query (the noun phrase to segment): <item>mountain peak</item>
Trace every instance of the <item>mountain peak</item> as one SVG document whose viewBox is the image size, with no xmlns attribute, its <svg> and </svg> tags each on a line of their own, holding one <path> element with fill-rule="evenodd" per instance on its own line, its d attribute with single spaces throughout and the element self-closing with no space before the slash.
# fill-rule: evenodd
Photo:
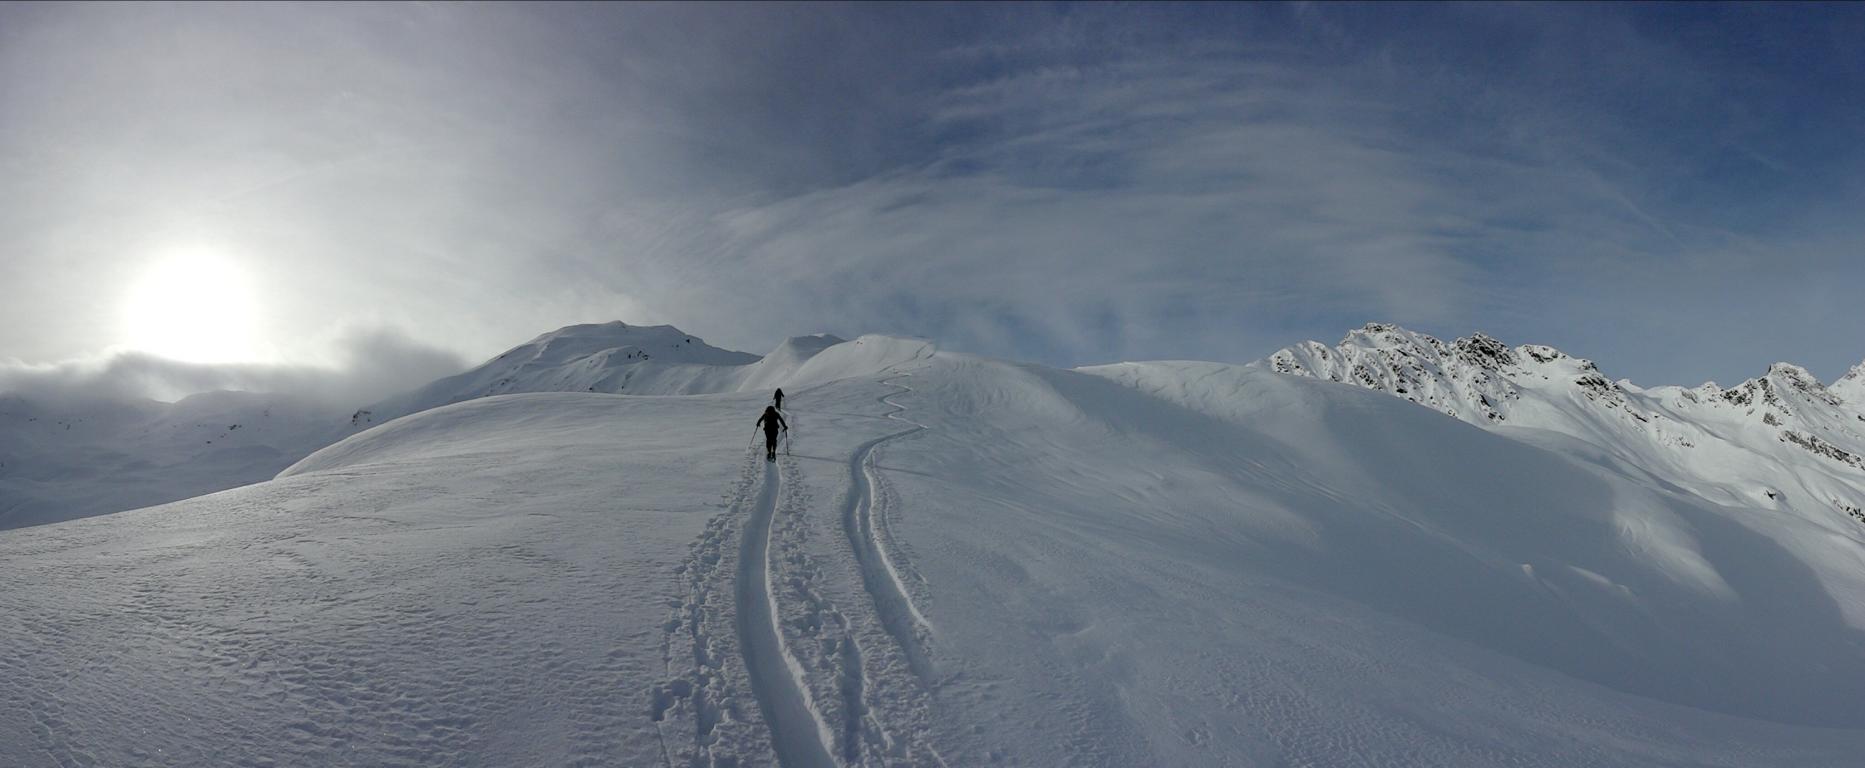
<svg viewBox="0 0 1865 768">
<path fill-rule="evenodd" d="M 702 339 L 670 325 L 635 326 L 620 322 L 568 326 L 540 335 L 468 371 L 365 407 L 352 414 L 351 428 L 364 428 L 424 410 L 494 395 L 548 392 L 591 393 L 656 396 L 733 392 L 784 387 L 876 372 L 916 356 L 925 344 L 915 341 L 892 345 L 887 338 L 867 336 L 850 342 L 827 333 L 789 337 L 764 357 L 712 347 Z M 866 348 L 827 355 L 821 354 L 842 346 L 862 347 Z"/>
<path fill-rule="evenodd" d="M 1482 427 L 1511 423 L 1582 437 L 1619 433 L 1673 450 L 1726 441 L 1729 434 L 1752 435 L 1761 451 L 1789 450 L 1795 461 L 1806 451 L 1853 469 L 1865 469 L 1865 447 L 1857 437 L 1856 422 L 1865 422 L 1865 362 L 1828 388 L 1802 366 L 1777 361 L 1766 373 L 1726 389 L 1709 382 L 1692 390 L 1674 386 L 1642 389 L 1608 379 L 1594 363 L 1543 345 L 1508 346 L 1480 332 L 1449 343 L 1387 323 L 1371 323 L 1350 333 L 1337 348 L 1310 341 L 1281 350 L 1258 364 L 1280 373 L 1336 381 L 1397 396 Z"/>
<path fill-rule="evenodd" d="M 1850 406 L 1858 421 L 1865 422 L 1865 362 L 1860 362 L 1828 387 L 1828 392 Z"/>
<path fill-rule="evenodd" d="M 560 366 L 576 360 L 593 356 L 614 357 L 621 361 L 637 361 L 656 359 L 666 362 L 718 365 L 738 365 L 757 361 L 757 356 L 713 347 L 697 336 L 686 333 L 671 325 L 631 326 L 619 320 L 605 323 L 569 325 L 541 335 L 495 358 L 492 363 L 514 359 L 524 359 L 522 366 Z"/>
<path fill-rule="evenodd" d="M 570 325 L 540 335 L 497 356 L 472 369 L 361 409 L 352 418 L 352 427 L 363 427 L 429 408 L 492 395 L 525 392 L 626 392 L 631 377 L 647 368 L 710 367 L 736 367 L 758 362 L 759 356 L 709 346 L 704 340 L 670 325 L 637 326 L 618 321 Z"/>
<path fill-rule="evenodd" d="M 1716 389 L 1709 384 L 1710 391 L 1725 401 L 1739 406 L 1768 406 L 1786 409 L 1789 405 L 1782 400 L 1781 392 L 1793 392 L 1827 406 L 1839 405 L 1840 399 L 1803 367 L 1785 362 L 1775 362 L 1762 376 L 1747 380 L 1726 390 Z"/>
<path fill-rule="evenodd" d="M 1808 381 L 1818 384 L 1818 379 L 1802 366 L 1786 362 L 1775 362 L 1768 367 L 1768 375 L 1782 377 L 1794 380 Z"/>
<path fill-rule="evenodd" d="M 1370 348 L 1394 348 L 1417 347 L 1441 350 L 1444 346 L 1442 342 L 1428 335 L 1411 331 L 1400 326 L 1388 323 L 1369 322 L 1361 328 L 1350 331 L 1342 340 L 1341 345 L 1351 345 Z"/>
<path fill-rule="evenodd" d="M 1838 381 L 1865 381 L 1865 361 L 1854 366 L 1845 374 Z"/>
<path fill-rule="evenodd" d="M 1557 388 L 1572 397 L 1629 413 L 1626 386 L 1607 379 L 1592 362 L 1544 345 L 1510 346 L 1486 333 L 1476 332 L 1449 343 L 1390 323 L 1372 323 L 1348 333 L 1339 346 L 1332 348 L 1310 341 L 1277 352 L 1263 363 L 1281 373 L 1322 378 L 1386 392 L 1476 424 L 1507 422 L 1525 389 Z"/>
<path fill-rule="evenodd" d="M 1387 323 L 1371 323 L 1348 333 L 1339 346 L 1331 348 L 1317 342 L 1307 342 L 1279 351 L 1263 362 L 1271 369 L 1281 373 L 1326 379 L 1386 392 L 1460 418 L 1472 418 L 1487 422 L 1507 419 L 1507 404 L 1519 395 L 1507 376 L 1493 374 L 1502 369 L 1520 367 L 1529 351 L 1512 349 L 1488 335 L 1477 333 L 1448 344 L 1432 336 Z M 1567 359 L 1565 355 L 1550 351 L 1533 355 L 1534 359 L 1544 361 Z"/>
</svg>

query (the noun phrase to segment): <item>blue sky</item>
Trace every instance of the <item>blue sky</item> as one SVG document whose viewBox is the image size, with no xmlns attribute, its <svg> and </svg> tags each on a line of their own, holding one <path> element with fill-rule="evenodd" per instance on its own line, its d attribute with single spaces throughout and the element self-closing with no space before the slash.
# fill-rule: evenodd
<svg viewBox="0 0 1865 768">
<path fill-rule="evenodd" d="M 1328 5 L 133 5 L 0 6 L 0 356 L 15 372 L 96 371 L 127 351 L 198 355 L 187 383 L 212 386 L 210 367 L 413 366 L 374 385 L 397 386 L 571 322 L 673 323 L 716 344 L 761 353 L 789 334 L 884 332 L 933 337 L 951 348 L 1066 365 L 1158 357 L 1246 361 L 1308 337 L 1330 342 L 1367 321 L 1392 321 L 1449 338 L 1479 330 L 1513 343 L 1551 343 L 1643 384 L 1739 381 L 1784 358 L 1830 380 L 1865 356 L 1857 296 L 1865 282 L 1865 150 L 1865 9 L 1852 4 Z M 154 322 L 174 294 L 192 320 Z"/>
</svg>

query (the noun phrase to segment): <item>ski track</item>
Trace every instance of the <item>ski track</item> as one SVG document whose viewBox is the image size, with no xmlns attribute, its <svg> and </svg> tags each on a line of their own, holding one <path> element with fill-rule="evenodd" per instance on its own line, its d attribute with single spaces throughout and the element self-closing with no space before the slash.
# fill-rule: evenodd
<svg viewBox="0 0 1865 768">
<path fill-rule="evenodd" d="M 662 659 L 666 677 L 648 692 L 650 715 L 657 726 L 663 763 L 668 766 L 776 764 L 786 767 L 946 764 L 930 742 L 929 700 L 935 674 L 928 648 L 932 627 L 911 597 L 886 529 L 888 488 L 875 464 L 878 447 L 927 428 L 899 415 L 907 409 L 890 399 L 913 389 L 895 381 L 911 374 L 895 374 L 880 381 L 896 390 L 876 399 L 891 410 L 881 416 L 910 427 L 860 444 L 848 459 L 850 487 L 836 519 L 847 541 L 860 587 L 852 594 L 873 607 L 848 614 L 823 592 L 821 564 L 810 553 L 810 496 L 801 466 L 784 457 L 768 464 L 755 440 L 734 488 L 676 573 L 684 591 L 663 626 Z"/>
<path fill-rule="evenodd" d="M 745 613 L 745 627 L 770 627 L 792 675 L 788 680 L 803 708 L 791 711 L 797 724 L 772 722 L 772 740 L 779 744 L 798 737 L 786 731 L 814 726 L 829 760 L 845 766 L 946 764 L 929 740 L 933 670 L 928 649 L 931 627 L 910 596 L 885 528 L 887 483 L 874 464 L 878 447 L 926 428 L 899 416 L 906 408 L 890 399 L 913 388 L 893 382 L 904 373 L 880 381 L 897 390 L 876 399 L 890 409 L 883 417 L 912 427 L 860 444 L 848 458 L 850 485 L 835 520 L 848 544 L 850 573 L 860 582 L 854 593 L 863 604 L 852 616 L 825 593 L 822 568 L 808 543 L 816 526 L 807 514 L 812 505 L 801 465 L 781 460 L 779 489 L 754 507 L 763 517 L 747 517 L 746 547 L 763 540 L 765 582 L 740 589 L 763 588 L 771 618 Z M 785 753 L 778 757 L 785 766 L 818 757 L 813 743 L 803 757 Z M 774 674 L 764 673 L 764 689 L 774 689 L 779 682 Z M 745 639 L 747 651 L 760 648 L 754 638 Z M 750 564 L 757 556 L 748 549 L 741 562 Z M 764 667 L 767 661 L 748 659 L 748 667 Z M 804 708 L 814 722 L 803 721 Z"/>
<path fill-rule="evenodd" d="M 925 426 L 900 417 L 906 408 L 888 399 L 913 389 L 892 381 L 911 374 L 901 374 L 885 379 L 882 383 L 900 390 L 877 399 L 892 409 L 884 418 L 910 424 L 911 428 L 875 439 L 861 445 L 850 459 L 851 490 L 843 514 L 843 524 L 866 589 L 885 628 L 905 654 L 909 667 L 923 683 L 932 681 L 933 670 L 925 645 L 932 628 L 910 596 L 882 536 L 882 522 L 877 519 L 875 486 L 879 485 L 872 454 L 881 444 L 925 430 Z"/>
<path fill-rule="evenodd" d="M 814 706 L 804 668 L 788 650 L 778 618 L 782 615 L 770 582 L 771 529 L 779 492 L 781 473 L 772 462 L 765 470 L 763 484 L 742 535 L 735 603 L 739 635 L 747 673 L 771 734 L 772 747 L 784 768 L 837 765 L 832 756 L 835 737 Z"/>
</svg>

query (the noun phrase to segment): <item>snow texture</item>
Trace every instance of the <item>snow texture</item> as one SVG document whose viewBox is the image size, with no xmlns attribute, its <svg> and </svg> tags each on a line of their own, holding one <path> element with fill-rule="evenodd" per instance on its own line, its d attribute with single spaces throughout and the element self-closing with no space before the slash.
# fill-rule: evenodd
<svg viewBox="0 0 1865 768">
<path fill-rule="evenodd" d="M 155 505 L 269 479 L 300 458 L 344 435 L 340 414 L 297 398 L 263 393 L 215 392 L 193 395 L 175 403 L 90 401 L 50 403 L 0 393 L 0 530 L 40 524 Z"/>
<path fill-rule="evenodd" d="M 1343 348 L 1305 347 L 1253 367 L 1156 361 L 1067 371 L 939 351 L 923 341 L 874 336 L 817 343 L 696 376 L 642 367 L 624 391 L 654 380 L 657 397 L 582 391 L 494 395 L 417 411 L 317 451 L 270 481 L 167 505 L 0 534 L 0 765 L 820 765 L 1851 766 L 1865 747 L 1865 664 L 1860 621 L 1861 526 L 1799 495 L 1855 488 L 1858 468 L 1778 435 L 1788 430 L 1849 452 L 1846 396 L 1786 367 L 1731 390 L 1636 390 L 1550 349 L 1437 343 L 1400 330 L 1368 331 L 1342 345 L 1367 360 L 1332 368 Z M 774 385 L 786 389 L 791 443 L 767 464 L 752 425 Z M 536 370 L 539 382 L 610 383 Z"/>
</svg>

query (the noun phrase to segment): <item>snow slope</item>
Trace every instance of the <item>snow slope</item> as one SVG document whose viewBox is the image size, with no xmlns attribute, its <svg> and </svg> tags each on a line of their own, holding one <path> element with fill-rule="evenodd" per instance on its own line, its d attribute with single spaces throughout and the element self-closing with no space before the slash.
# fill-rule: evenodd
<svg viewBox="0 0 1865 768">
<path fill-rule="evenodd" d="M 718 349 L 671 326 L 642 327 L 616 323 L 564 327 L 514 348 L 474 369 L 345 414 L 298 399 L 267 393 L 217 392 L 192 396 L 178 403 L 89 401 L 54 406 L 0 393 L 0 529 L 40 524 L 164 503 L 268 479 L 304 456 L 343 437 L 403 415 L 489 395 L 534 392 L 619 392 L 662 395 L 769 390 L 788 380 L 817 381 L 804 371 L 813 355 L 843 340 L 827 335 L 791 337 L 765 357 Z"/>
<path fill-rule="evenodd" d="M 1331 348 L 1311 341 L 1279 352 L 1257 365 L 1282 373 L 1349 383 L 1416 402 L 1492 431 L 1556 450 L 1645 484 L 1675 489 L 1705 503 L 1742 509 L 1746 524 L 1775 528 L 1796 557 L 1835 564 L 1820 571 L 1852 621 L 1865 620 L 1865 562 L 1856 543 L 1865 539 L 1865 372 L 1863 363 L 1829 389 L 1800 366 L 1777 362 L 1762 376 L 1725 389 L 1711 382 L 1692 389 L 1672 386 L 1643 389 L 1625 381 L 1610 382 L 1594 364 L 1545 346 L 1508 346 L 1480 334 L 1447 343 L 1391 325 L 1370 324 Z"/>
<path fill-rule="evenodd" d="M 1810 515 L 1820 508 L 1865 519 L 1858 510 L 1865 497 L 1865 367 L 1862 363 L 1829 389 L 1800 366 L 1777 362 L 1762 376 L 1725 390 L 1711 382 L 1692 389 L 1671 386 L 1643 389 L 1624 381 L 1609 381 L 1593 363 L 1544 346 L 1527 345 L 1511 348 L 1480 333 L 1448 343 L 1394 326 L 1371 323 L 1332 348 L 1312 341 L 1278 352 L 1258 365 L 1283 373 L 1348 383 L 1405 398 L 1482 427 L 1550 431 L 1591 444 L 1625 462 L 1658 471 L 1721 503 L 1796 504 Z"/>
<path fill-rule="evenodd" d="M 342 436 L 341 413 L 290 397 L 262 393 L 216 392 L 191 396 L 175 403 L 89 401 L 57 404 L 0 394 L 0 530 L 108 513 L 183 499 L 235 486 L 267 480 L 298 459 Z"/>
<path fill-rule="evenodd" d="M 0 668 L 0 764 L 711 765 L 1227 765 L 1432 766 L 1855 765 L 1865 740 L 1865 654 L 1836 571 L 1854 566 L 1792 546 L 1820 521 L 1712 501 L 1556 445 L 1474 427 L 1375 392 L 1255 368 L 1189 363 L 1126 364 L 1071 372 L 935 351 L 922 341 L 869 337 L 820 349 L 780 382 L 790 395 L 793 446 L 771 466 L 748 444 L 764 391 L 677 397 L 560 393 L 487 397 L 414 414 L 320 450 L 272 481 L 156 508 L 8 532 L 0 546 Z"/>
</svg>

